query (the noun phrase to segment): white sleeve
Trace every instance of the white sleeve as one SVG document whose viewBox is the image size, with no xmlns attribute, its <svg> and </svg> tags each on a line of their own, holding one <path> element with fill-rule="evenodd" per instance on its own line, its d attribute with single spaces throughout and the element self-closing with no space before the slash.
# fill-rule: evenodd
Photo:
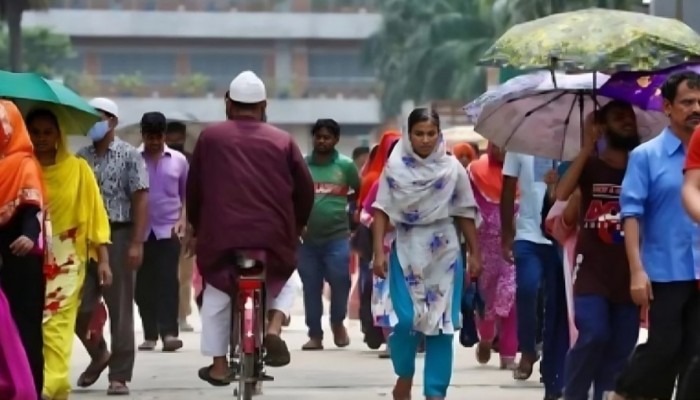
<svg viewBox="0 0 700 400">
<path fill-rule="evenodd" d="M 518 178 L 520 176 L 520 172 L 522 163 L 520 154 L 509 152 L 507 152 L 505 157 L 503 166 L 502 171 L 503 176 L 506 176 Z"/>
</svg>

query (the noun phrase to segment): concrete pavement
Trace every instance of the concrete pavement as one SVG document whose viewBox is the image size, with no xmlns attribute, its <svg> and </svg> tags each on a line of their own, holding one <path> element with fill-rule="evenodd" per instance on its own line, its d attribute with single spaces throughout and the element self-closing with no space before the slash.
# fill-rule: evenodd
<svg viewBox="0 0 700 400">
<path fill-rule="evenodd" d="M 391 389 L 395 378 L 389 360 L 378 359 L 375 351 L 368 350 L 362 341 L 358 321 L 350 321 L 349 328 L 352 338 L 352 345 L 345 349 L 334 349 L 330 336 L 326 341 L 326 350 L 319 352 L 303 352 L 299 350 L 307 338 L 302 314 L 298 308 L 293 313 L 291 326 L 285 331 L 285 338 L 292 351 L 292 364 L 282 369 L 268 369 L 277 381 L 265 384 L 260 400 L 322 400 L 391 399 Z M 211 387 L 197 378 L 197 370 L 211 361 L 199 354 L 199 333 L 185 333 L 181 335 L 186 347 L 177 353 L 141 352 L 137 354 L 134 378 L 131 384 L 131 399 L 147 400 L 164 399 L 172 400 L 213 399 L 233 398 L 233 386 L 222 388 Z M 464 349 L 456 342 L 454 375 L 448 397 L 452 399 L 527 400 L 540 400 L 543 396 L 543 390 L 535 373 L 529 382 L 514 382 L 510 372 L 498 370 L 498 360 L 495 356 L 490 366 L 480 366 L 475 362 L 473 349 Z M 75 389 L 72 399 L 108 399 L 105 393 L 107 382 L 106 374 L 90 389 Z M 76 340 L 71 374 L 73 383 L 90 361 L 79 341 Z M 422 382 L 423 358 L 419 355 L 414 399 L 422 399 Z M 137 333 L 137 344 L 141 338 L 140 327 Z M 197 326 L 198 317 L 193 315 L 192 320 Z"/>
</svg>

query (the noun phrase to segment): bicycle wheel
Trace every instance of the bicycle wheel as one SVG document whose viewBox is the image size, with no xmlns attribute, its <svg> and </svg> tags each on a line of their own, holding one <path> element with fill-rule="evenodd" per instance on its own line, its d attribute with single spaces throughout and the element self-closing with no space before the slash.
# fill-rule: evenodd
<svg viewBox="0 0 700 400">
<path fill-rule="evenodd" d="M 238 391 L 238 400 L 252 400 L 255 393 L 256 385 L 252 380 L 255 375 L 255 354 L 242 354 L 239 360 L 240 366 L 239 384 Z"/>
</svg>

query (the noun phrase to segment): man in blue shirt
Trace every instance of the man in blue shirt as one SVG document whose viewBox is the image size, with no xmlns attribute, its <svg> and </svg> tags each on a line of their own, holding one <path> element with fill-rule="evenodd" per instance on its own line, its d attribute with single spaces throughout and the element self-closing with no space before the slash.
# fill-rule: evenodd
<svg viewBox="0 0 700 400">
<path fill-rule="evenodd" d="M 620 197 L 626 248 L 630 266 L 632 299 L 635 303 L 644 308 L 649 307 L 649 333 L 647 343 L 639 346 L 625 370 L 620 375 L 617 386 L 617 399 L 645 398 L 654 399 L 672 399 L 676 378 L 680 376 L 679 387 L 683 386 L 685 371 L 700 338 L 700 297 L 698 293 L 695 248 L 698 240 L 697 227 L 683 209 L 681 195 L 686 148 L 695 128 L 700 122 L 700 75 L 693 72 L 682 72 L 670 76 L 661 89 L 664 100 L 664 112 L 670 117 L 670 125 L 657 137 L 639 146 L 631 153 Z M 698 392 L 682 398 L 680 392 L 676 400 L 698 399 Z"/>
</svg>

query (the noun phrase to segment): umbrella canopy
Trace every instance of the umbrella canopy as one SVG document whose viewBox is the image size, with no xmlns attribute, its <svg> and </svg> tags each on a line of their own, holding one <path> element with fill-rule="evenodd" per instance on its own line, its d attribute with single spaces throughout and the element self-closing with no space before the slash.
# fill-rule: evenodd
<svg viewBox="0 0 700 400">
<path fill-rule="evenodd" d="M 56 114 L 62 129 L 66 135 L 84 135 L 101 117 L 97 111 L 83 98 L 59 82 L 46 79 L 35 73 L 14 73 L 0 70 L 0 97 L 12 100 L 25 115 L 34 108 L 48 108 Z"/>
<path fill-rule="evenodd" d="M 592 8 L 578 11 L 556 14 L 513 26 L 487 51 L 480 61 L 482 65 L 528 69 L 558 69 L 574 72 L 589 72 L 594 71 L 611 72 L 621 70 L 655 70 L 665 68 L 690 60 L 700 58 L 700 36 L 682 22 L 677 20 L 633 12 Z"/>
<path fill-rule="evenodd" d="M 626 101 L 644 110 L 663 110 L 663 99 L 661 95 L 661 88 L 669 75 L 679 71 L 692 71 L 700 74 L 700 64 L 683 64 L 666 69 L 654 72 L 620 72 L 613 75 L 600 90 L 600 94 L 615 99 Z"/>
<path fill-rule="evenodd" d="M 476 131 L 498 146 L 510 151 L 539 156 L 549 159 L 564 160 L 571 160 L 579 153 L 582 141 L 582 131 L 584 120 L 590 113 L 611 100 L 605 97 L 595 95 L 593 74 L 566 75 L 558 74 L 552 79 L 545 81 L 536 88 L 511 93 L 499 99 L 483 104 L 481 112 L 477 117 Z M 668 124 L 667 118 L 661 113 L 653 111 L 645 111 L 635 108 L 639 133 L 644 140 L 654 136 Z M 597 88 L 605 83 L 610 77 L 597 73 Z M 555 88 L 554 79 L 558 82 Z"/>
<path fill-rule="evenodd" d="M 487 146 L 488 142 L 484 137 L 474 131 L 474 126 L 457 126 L 455 127 L 449 128 L 442 131 L 444 137 L 448 147 L 450 148 L 455 145 L 461 143 L 468 143 L 478 145 L 480 150 L 485 150 Z"/>
<path fill-rule="evenodd" d="M 174 111 L 164 113 L 168 122 L 172 122 L 175 121 L 185 123 L 187 130 L 187 135 L 185 145 L 185 151 L 192 152 L 198 137 L 201 132 L 209 123 L 207 122 L 199 121 L 193 114 L 185 112 Z M 140 124 L 136 123 L 122 127 L 118 127 L 116 133 L 121 139 L 135 146 L 140 146 L 142 139 L 140 129 Z"/>
</svg>

